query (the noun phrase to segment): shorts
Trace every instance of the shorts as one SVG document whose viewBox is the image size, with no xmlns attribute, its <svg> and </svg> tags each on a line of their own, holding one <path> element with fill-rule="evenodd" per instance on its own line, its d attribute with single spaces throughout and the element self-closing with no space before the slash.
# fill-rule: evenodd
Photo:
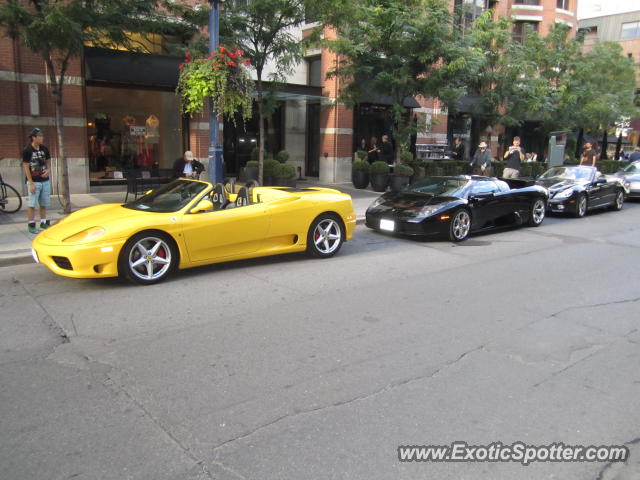
<svg viewBox="0 0 640 480">
<path fill-rule="evenodd" d="M 39 206 L 42 207 L 47 207 L 50 205 L 51 183 L 49 180 L 44 182 L 32 182 L 36 187 L 35 193 L 31 193 L 28 183 L 27 185 L 28 199 L 28 207 L 34 208 Z"/>
<path fill-rule="evenodd" d="M 518 170 L 511 168 L 504 168 L 502 178 L 511 179 L 517 179 L 519 176 L 519 170 Z"/>
</svg>

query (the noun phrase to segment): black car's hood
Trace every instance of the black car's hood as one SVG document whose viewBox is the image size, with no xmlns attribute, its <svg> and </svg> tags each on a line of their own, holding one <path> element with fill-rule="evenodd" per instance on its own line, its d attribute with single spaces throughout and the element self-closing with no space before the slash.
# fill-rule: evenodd
<svg viewBox="0 0 640 480">
<path fill-rule="evenodd" d="M 454 201 L 460 201 L 459 197 L 437 196 L 412 192 L 390 192 L 385 194 L 381 197 L 382 202 L 373 208 L 378 212 L 387 212 L 392 211 L 398 213 L 403 212 L 407 214 L 418 214 L 425 206 L 430 205 L 434 206 L 441 205 L 443 206 Z"/>
<path fill-rule="evenodd" d="M 556 179 L 551 178 L 549 179 L 537 179 L 536 184 L 546 187 L 551 193 L 558 192 L 574 186 L 587 184 L 585 183 L 589 183 L 583 180 L 565 180 L 559 181 Z"/>
</svg>

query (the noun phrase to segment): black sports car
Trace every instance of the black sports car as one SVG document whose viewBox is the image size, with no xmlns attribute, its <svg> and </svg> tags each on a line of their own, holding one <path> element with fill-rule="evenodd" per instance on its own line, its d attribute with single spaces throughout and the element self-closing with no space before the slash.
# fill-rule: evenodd
<svg viewBox="0 0 640 480">
<path fill-rule="evenodd" d="M 462 176 L 430 177 L 412 184 L 399 193 L 388 192 L 382 195 L 366 211 L 366 226 L 376 230 L 411 235 L 441 235 L 455 242 L 464 240 L 471 232 L 508 225 L 526 223 L 532 226 L 539 226 L 544 218 L 548 194 L 545 188 L 535 185 L 522 188 L 511 189 L 506 182 L 492 177 L 460 175 Z"/>
<path fill-rule="evenodd" d="M 595 167 L 587 166 L 560 166 L 551 168 L 538 177 L 536 184 L 549 188 L 548 209 L 553 212 L 570 213 L 577 217 L 583 217 L 590 210 L 598 208 L 607 207 L 617 210 L 622 209 L 625 193 L 624 186 L 621 180 L 602 175 Z"/>
</svg>

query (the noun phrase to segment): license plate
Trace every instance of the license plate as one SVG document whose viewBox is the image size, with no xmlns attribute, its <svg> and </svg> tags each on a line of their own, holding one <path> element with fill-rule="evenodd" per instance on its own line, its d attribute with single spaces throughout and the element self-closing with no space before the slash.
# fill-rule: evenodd
<svg viewBox="0 0 640 480">
<path fill-rule="evenodd" d="M 39 263 L 39 259 L 36 251 L 32 247 L 31 252 L 33 257 L 36 263 Z"/>
<path fill-rule="evenodd" d="M 395 229 L 395 222 L 392 220 L 385 219 L 381 219 L 380 222 L 380 226 L 379 226 L 381 230 L 393 232 Z"/>
</svg>

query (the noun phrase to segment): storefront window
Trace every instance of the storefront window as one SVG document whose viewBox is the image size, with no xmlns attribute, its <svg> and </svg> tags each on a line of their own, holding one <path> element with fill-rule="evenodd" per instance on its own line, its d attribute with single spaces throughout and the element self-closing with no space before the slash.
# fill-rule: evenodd
<svg viewBox="0 0 640 480">
<path fill-rule="evenodd" d="M 133 168 L 170 168 L 173 164 L 174 160 L 182 155 L 182 124 L 179 109 L 179 100 L 175 93 L 166 91 L 87 86 L 87 100 L 88 138 L 91 180 L 118 179 L 125 170 Z"/>
</svg>

